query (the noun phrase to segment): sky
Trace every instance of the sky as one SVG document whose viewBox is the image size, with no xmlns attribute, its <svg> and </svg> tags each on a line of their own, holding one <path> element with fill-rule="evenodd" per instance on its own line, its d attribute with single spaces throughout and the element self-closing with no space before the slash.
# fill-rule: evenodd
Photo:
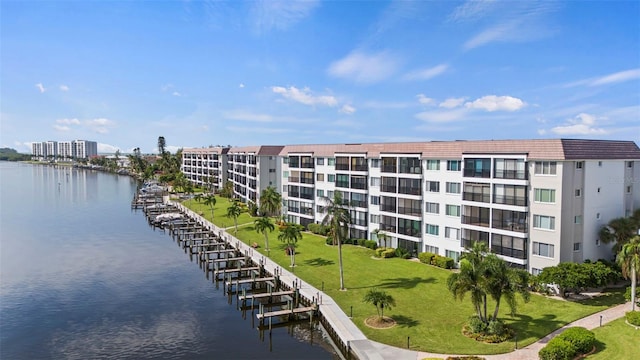
<svg viewBox="0 0 640 360">
<path fill-rule="evenodd" d="M 389 142 L 476 139 L 584 138 L 630 140 L 640 143 L 640 1 L 353 1 L 1 1 L 0 6 L 0 146 L 30 153 L 30 142 L 80 139 L 98 141 L 100 152 L 129 152 L 138 146 L 144 154 L 156 152 L 158 136 L 164 136 L 169 151 L 184 147 Z"/>
</svg>

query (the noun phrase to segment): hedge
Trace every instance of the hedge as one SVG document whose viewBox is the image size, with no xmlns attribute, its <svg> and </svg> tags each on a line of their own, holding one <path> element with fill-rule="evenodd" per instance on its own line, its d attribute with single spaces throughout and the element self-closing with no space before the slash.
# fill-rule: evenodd
<svg viewBox="0 0 640 360">
<path fill-rule="evenodd" d="M 541 349 L 538 353 L 540 360 L 572 360 L 576 354 L 575 349 L 571 343 L 563 339 L 556 337 L 549 341 L 545 347 Z"/>
<path fill-rule="evenodd" d="M 576 353 L 583 354 L 590 352 L 595 344 L 595 334 L 585 328 L 581 327 L 572 327 L 567 329 L 559 335 L 559 337 L 569 342 L 574 346 Z"/>
<path fill-rule="evenodd" d="M 630 312 L 626 312 L 625 316 L 627 321 L 628 322 L 633 325 L 638 326 L 640 326 L 640 311 L 628 311 Z"/>
<path fill-rule="evenodd" d="M 421 262 L 427 264 L 431 264 L 432 260 L 436 255 L 436 254 L 428 252 L 418 253 L 418 258 L 420 261 Z"/>
<path fill-rule="evenodd" d="M 541 360 L 571 360 L 578 354 L 585 354 L 590 352 L 593 348 L 596 341 L 594 333 L 582 327 L 571 327 L 566 330 L 554 338 L 538 353 Z"/>
</svg>

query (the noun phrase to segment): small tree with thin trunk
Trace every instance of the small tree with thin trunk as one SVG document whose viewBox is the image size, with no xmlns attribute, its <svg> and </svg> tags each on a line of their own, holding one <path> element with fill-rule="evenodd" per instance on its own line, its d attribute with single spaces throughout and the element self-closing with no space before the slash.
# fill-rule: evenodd
<svg viewBox="0 0 640 360">
<path fill-rule="evenodd" d="M 298 226 L 290 223 L 285 225 L 283 229 L 281 229 L 278 239 L 283 242 L 287 244 L 287 252 L 290 256 L 291 260 L 290 268 L 295 266 L 295 251 L 296 244 L 298 240 L 302 239 L 302 235 Z"/>
<path fill-rule="evenodd" d="M 275 229 L 274 225 L 271 221 L 266 215 L 255 220 L 254 223 L 256 232 L 261 233 L 264 235 L 265 239 L 265 250 L 267 251 L 271 250 L 269 248 L 268 235 L 268 231 L 271 232 Z"/>
<path fill-rule="evenodd" d="M 390 295 L 383 291 L 376 288 L 372 288 L 364 295 L 363 302 L 372 304 L 376 307 L 377 313 L 380 320 L 384 318 L 384 309 L 386 308 L 390 310 L 392 307 L 396 305 L 394 298 Z"/>
<path fill-rule="evenodd" d="M 238 226 L 237 221 L 242 212 L 242 210 L 237 201 L 233 201 L 231 205 L 227 208 L 227 212 L 226 216 L 233 219 L 235 228 L 234 233 L 235 234 L 237 234 Z"/>
<path fill-rule="evenodd" d="M 216 204 L 217 200 L 215 196 L 212 194 L 208 194 L 203 198 L 204 202 L 204 204 L 210 207 L 211 211 L 211 217 L 213 223 L 214 215 L 214 208 Z"/>
<path fill-rule="evenodd" d="M 640 274 L 640 235 L 636 235 L 627 243 L 623 245 L 617 256 L 617 262 L 621 265 L 622 273 L 625 278 L 631 278 L 631 311 L 635 311 L 636 297 L 636 293 L 637 279 Z"/>
</svg>

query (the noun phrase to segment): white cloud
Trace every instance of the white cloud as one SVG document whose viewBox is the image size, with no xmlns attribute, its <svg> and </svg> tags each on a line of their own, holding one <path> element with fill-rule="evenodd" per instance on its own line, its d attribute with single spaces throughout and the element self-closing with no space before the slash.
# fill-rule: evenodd
<svg viewBox="0 0 640 360">
<path fill-rule="evenodd" d="M 253 6 L 251 12 L 253 24 L 258 32 L 267 31 L 274 29 L 279 30 L 285 30 L 310 15 L 313 10 L 318 6 L 320 2 L 316 0 L 300 1 L 276 0 L 263 0 L 253 2 Z"/>
<path fill-rule="evenodd" d="M 421 104 L 426 105 L 431 105 L 435 104 L 436 100 L 432 98 L 427 97 L 423 94 L 419 94 L 415 96 Z"/>
<path fill-rule="evenodd" d="M 360 105 L 360 106 L 364 108 L 379 109 L 403 109 L 408 108 L 415 105 L 414 103 L 406 102 L 379 101 L 374 100 L 372 101 L 367 101 Z"/>
<path fill-rule="evenodd" d="M 465 107 L 472 109 L 480 109 L 485 110 L 490 112 L 497 111 L 516 111 L 524 107 L 526 104 L 520 99 L 509 96 L 504 96 L 488 95 L 477 99 L 474 101 L 465 103 Z"/>
<path fill-rule="evenodd" d="M 69 87 L 66 85 L 63 84 L 59 86 L 60 91 L 66 92 L 69 91 Z"/>
<path fill-rule="evenodd" d="M 64 125 L 60 125 L 57 124 L 53 125 L 53 128 L 58 131 L 62 132 L 66 132 L 71 130 L 69 126 Z"/>
<path fill-rule="evenodd" d="M 449 109 L 457 107 L 462 105 L 466 99 L 467 98 L 461 97 L 463 98 L 449 98 L 439 104 L 439 107 L 443 107 Z"/>
<path fill-rule="evenodd" d="M 56 120 L 57 125 L 58 124 L 67 125 L 80 125 L 81 123 L 79 119 L 74 118 L 72 119 L 60 119 Z"/>
<path fill-rule="evenodd" d="M 415 70 L 408 73 L 403 76 L 403 80 L 427 80 L 437 76 L 445 72 L 449 68 L 449 64 L 441 64 L 436 66 L 429 68 Z"/>
<path fill-rule="evenodd" d="M 96 119 L 86 120 L 82 124 L 92 131 L 101 134 L 105 134 L 109 132 L 110 128 L 114 127 L 115 123 L 111 120 L 104 118 L 94 118 Z"/>
<path fill-rule="evenodd" d="M 245 86 L 245 84 L 244 83 L 240 83 L 239 86 L 239 88 L 244 88 Z"/>
<path fill-rule="evenodd" d="M 223 116 L 228 119 L 235 120 L 245 121 L 260 122 L 270 122 L 274 120 L 272 115 L 265 114 L 261 114 L 243 110 L 233 110 L 231 111 L 223 112 Z"/>
<path fill-rule="evenodd" d="M 254 127 L 243 127 L 229 126 L 225 129 L 235 132 L 244 133 L 242 134 L 251 133 L 277 134 L 280 133 L 288 133 L 294 130 L 290 128 L 275 128 L 267 127 L 269 128 L 264 127 L 260 128 Z"/>
<path fill-rule="evenodd" d="M 585 113 L 581 113 L 574 118 L 567 120 L 567 124 L 561 126 L 553 127 L 550 132 L 560 135 L 598 135 L 607 134 L 607 131 L 605 129 L 596 127 L 596 120 L 595 116 Z"/>
<path fill-rule="evenodd" d="M 623 71 L 607 75 L 596 79 L 590 82 L 589 86 L 596 86 L 609 84 L 623 82 L 633 80 L 640 79 L 640 68 L 636 68 L 631 70 Z"/>
<path fill-rule="evenodd" d="M 173 88 L 173 85 L 169 83 L 168 84 L 164 84 L 161 86 L 161 90 L 164 92 L 165 92 Z"/>
<path fill-rule="evenodd" d="M 517 36 L 517 28 L 520 23 L 519 20 L 514 20 L 509 22 L 496 25 L 479 33 L 464 43 L 463 47 L 466 51 L 492 42 L 501 41 L 506 41 L 513 39 Z"/>
<path fill-rule="evenodd" d="M 177 91 L 174 91 L 172 94 L 173 96 L 180 97 L 183 95 Z"/>
<path fill-rule="evenodd" d="M 429 111 L 421 112 L 415 115 L 417 119 L 433 123 L 445 123 L 452 122 L 460 120 L 468 113 L 467 109 L 462 108 L 460 109 L 451 110 L 445 111 Z"/>
<path fill-rule="evenodd" d="M 119 150 L 121 151 L 119 147 L 113 145 L 101 143 L 97 143 L 97 149 L 98 153 L 114 153 Z"/>
<path fill-rule="evenodd" d="M 273 92 L 281 95 L 284 97 L 303 104 L 312 106 L 317 105 L 321 105 L 333 107 L 333 106 L 337 106 L 338 102 L 334 96 L 326 95 L 316 96 L 312 95 L 311 90 L 306 87 L 302 89 L 299 89 L 293 86 L 288 87 L 290 88 L 275 86 L 271 88 Z"/>
<path fill-rule="evenodd" d="M 342 113 L 351 115 L 352 114 L 356 112 L 356 108 L 348 104 L 344 104 L 340 110 L 338 110 Z"/>
<path fill-rule="evenodd" d="M 449 16 L 449 20 L 454 21 L 460 21 L 474 19 L 482 17 L 492 10 L 497 2 L 494 0 L 468 0 L 463 5 L 457 6 L 454 10 Z"/>
<path fill-rule="evenodd" d="M 36 85 L 35 83 L 35 87 L 41 92 L 39 93 L 44 93 L 47 89 L 44 87 L 42 83 L 37 83 Z"/>
<path fill-rule="evenodd" d="M 367 54 L 360 51 L 353 51 L 345 57 L 332 63 L 327 70 L 328 74 L 335 77 L 347 79 L 366 84 L 378 82 L 386 79 L 395 73 L 399 65 L 398 59 L 387 52 L 381 52 L 373 54 Z"/>
</svg>

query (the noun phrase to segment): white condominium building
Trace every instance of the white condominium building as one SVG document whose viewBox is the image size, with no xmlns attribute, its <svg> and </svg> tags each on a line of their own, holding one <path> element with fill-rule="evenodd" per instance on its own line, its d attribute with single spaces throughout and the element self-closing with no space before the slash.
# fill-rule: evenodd
<svg viewBox="0 0 640 360">
<path fill-rule="evenodd" d="M 65 160 L 74 158 L 77 159 L 87 159 L 97 155 L 97 142 L 84 140 L 75 140 L 71 141 L 65 141 L 59 142 L 55 141 L 37 142 L 32 143 L 32 155 L 37 158 L 42 160 L 47 158 L 51 160 Z"/>
<path fill-rule="evenodd" d="M 282 164 L 282 159 L 278 156 L 284 147 L 282 146 L 250 146 L 246 147 L 234 147 L 230 148 L 227 154 L 227 179 L 233 184 L 234 194 L 244 202 L 252 202 L 258 205 L 260 204 L 259 198 L 262 190 L 270 186 L 279 189 L 282 182 L 281 174 Z"/>
<path fill-rule="evenodd" d="M 97 156 L 97 142 L 93 141 L 81 140 L 73 140 L 72 143 L 72 151 L 75 158 L 84 159 L 88 159 L 92 157 Z"/>
<path fill-rule="evenodd" d="M 182 152 L 182 161 L 181 170 L 185 175 L 188 180 L 195 184 L 202 186 L 207 186 L 214 190 L 221 190 L 226 179 L 226 168 L 227 170 L 226 154 L 229 148 L 217 147 L 208 147 L 206 148 L 185 148 Z"/>
<path fill-rule="evenodd" d="M 392 238 L 391 245 L 417 252 L 429 251 L 457 259 L 463 249 L 474 241 L 484 242 L 494 252 L 515 266 L 525 268 L 534 273 L 545 267 L 568 261 L 581 262 L 587 259 L 611 258 L 611 245 L 603 244 L 598 240 L 598 231 L 611 219 L 628 215 L 640 205 L 640 148 L 632 141 L 554 139 L 550 140 L 509 140 L 366 144 L 312 145 L 286 145 L 280 153 L 282 190 L 285 206 L 284 211 L 289 221 L 304 224 L 321 221 L 325 215 L 326 198 L 339 191 L 348 203 L 352 218 L 350 237 L 375 239 L 375 230 L 380 229 Z"/>
</svg>

